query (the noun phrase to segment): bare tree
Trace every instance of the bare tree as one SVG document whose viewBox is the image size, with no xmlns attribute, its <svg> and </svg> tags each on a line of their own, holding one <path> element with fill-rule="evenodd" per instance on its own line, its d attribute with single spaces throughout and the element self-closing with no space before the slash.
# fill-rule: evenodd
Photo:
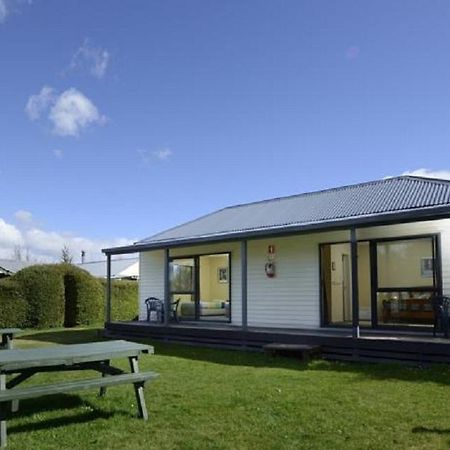
<svg viewBox="0 0 450 450">
<path fill-rule="evenodd" d="M 71 264 L 73 259 L 73 257 L 68 246 L 66 245 L 65 244 L 61 251 L 61 262 Z"/>
<path fill-rule="evenodd" d="M 22 261 L 22 249 L 20 245 L 15 245 L 14 247 L 14 251 L 13 256 L 14 260 L 18 261 Z"/>
</svg>

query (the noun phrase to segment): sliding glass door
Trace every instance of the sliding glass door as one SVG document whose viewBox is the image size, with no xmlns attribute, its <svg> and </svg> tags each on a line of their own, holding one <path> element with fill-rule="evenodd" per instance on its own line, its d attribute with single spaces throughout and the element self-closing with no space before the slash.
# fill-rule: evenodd
<svg viewBox="0 0 450 450">
<path fill-rule="evenodd" d="M 231 318 L 231 300 L 230 257 L 229 253 L 220 253 L 181 258 L 173 258 L 170 263 L 170 284 L 171 302 L 179 301 L 177 315 L 180 320 L 213 321 L 229 322 Z"/>
<path fill-rule="evenodd" d="M 324 323 L 327 325 L 350 325 L 352 321 L 351 262 L 350 256 L 351 252 L 350 243 L 339 243 L 335 244 L 326 244 L 321 246 L 321 268 L 322 294 L 324 314 Z M 359 306 L 359 318 L 362 325 L 371 325 L 371 281 L 369 242 L 360 242 L 358 245 L 358 274 Z"/>
<path fill-rule="evenodd" d="M 429 297 L 442 291 L 438 252 L 438 241 L 436 235 L 393 239 L 381 239 L 359 242 L 357 246 L 358 260 L 358 285 L 359 321 L 361 326 L 384 327 L 406 327 L 429 326 L 433 324 L 433 311 Z M 321 269 L 321 284 L 323 319 L 324 325 L 343 326 L 350 326 L 352 322 L 352 307 L 350 243 L 340 243 L 324 244 L 320 245 Z"/>
<path fill-rule="evenodd" d="M 377 285 L 376 290 L 376 306 L 379 325 L 401 325 L 406 326 L 429 325 L 433 324 L 433 312 L 430 300 L 431 295 L 439 292 L 438 274 L 436 260 L 436 241 L 434 237 L 419 238 L 376 242 Z"/>
</svg>

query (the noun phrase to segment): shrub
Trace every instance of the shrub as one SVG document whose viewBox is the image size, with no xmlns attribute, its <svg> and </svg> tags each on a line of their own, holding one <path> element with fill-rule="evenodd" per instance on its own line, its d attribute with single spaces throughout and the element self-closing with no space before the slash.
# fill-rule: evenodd
<svg viewBox="0 0 450 450">
<path fill-rule="evenodd" d="M 64 286 L 63 279 L 59 265 L 35 265 L 23 269 L 16 274 L 13 278 L 20 287 L 21 294 L 27 306 L 26 322 L 26 326 L 30 327 L 45 328 L 62 326 L 64 322 Z"/>
<path fill-rule="evenodd" d="M 17 327 L 22 327 L 26 326 L 27 312 L 27 305 L 23 297 L 22 298 L 20 287 L 16 281 L 10 278 L 4 278 L 0 280 L 0 328 Z"/>
<path fill-rule="evenodd" d="M 84 270 L 70 264 L 61 264 L 61 270 L 63 275 L 65 290 L 65 311 L 64 326 L 68 327 L 98 323 L 102 320 L 104 303 L 104 293 L 102 285 L 99 279 L 95 278 Z"/>
<path fill-rule="evenodd" d="M 111 314 L 112 320 L 132 320 L 137 316 L 139 311 L 138 296 L 138 284 L 136 281 L 120 280 L 113 280 L 112 285 Z M 106 290 L 106 280 L 103 284 Z"/>
</svg>

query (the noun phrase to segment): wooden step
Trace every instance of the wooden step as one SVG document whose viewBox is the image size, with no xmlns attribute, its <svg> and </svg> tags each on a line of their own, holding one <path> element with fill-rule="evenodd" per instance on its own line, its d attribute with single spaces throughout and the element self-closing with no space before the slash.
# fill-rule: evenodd
<svg viewBox="0 0 450 450">
<path fill-rule="evenodd" d="M 295 356 L 299 357 L 303 360 L 309 360 L 311 357 L 320 355 L 321 350 L 320 346 L 314 345 L 299 344 L 277 343 L 270 343 L 263 346 L 264 351 L 271 354 L 273 356 L 279 355 L 288 356 Z"/>
</svg>

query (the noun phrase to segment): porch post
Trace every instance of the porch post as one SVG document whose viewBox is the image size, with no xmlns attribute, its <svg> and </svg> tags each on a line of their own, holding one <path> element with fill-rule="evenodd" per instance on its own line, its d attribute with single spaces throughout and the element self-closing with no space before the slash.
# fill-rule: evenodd
<svg viewBox="0 0 450 450">
<path fill-rule="evenodd" d="M 169 325 L 170 317 L 170 294 L 169 271 L 169 250 L 167 247 L 164 251 L 164 313 L 164 325 L 167 326 Z"/>
<path fill-rule="evenodd" d="M 242 329 L 246 331 L 248 322 L 247 317 L 247 298 L 248 294 L 247 281 L 247 240 L 242 240 L 240 249 L 241 259 L 241 302 L 242 324 Z"/>
<path fill-rule="evenodd" d="M 359 308 L 358 275 L 358 266 L 357 243 L 356 230 L 353 226 L 350 230 L 351 258 L 351 279 L 352 307 L 352 332 L 353 338 L 359 338 L 360 334 L 359 323 Z"/>
<path fill-rule="evenodd" d="M 107 253 L 106 270 L 106 291 L 105 314 L 105 322 L 107 323 L 111 322 L 111 295 L 112 291 L 111 278 L 111 255 Z"/>
</svg>

